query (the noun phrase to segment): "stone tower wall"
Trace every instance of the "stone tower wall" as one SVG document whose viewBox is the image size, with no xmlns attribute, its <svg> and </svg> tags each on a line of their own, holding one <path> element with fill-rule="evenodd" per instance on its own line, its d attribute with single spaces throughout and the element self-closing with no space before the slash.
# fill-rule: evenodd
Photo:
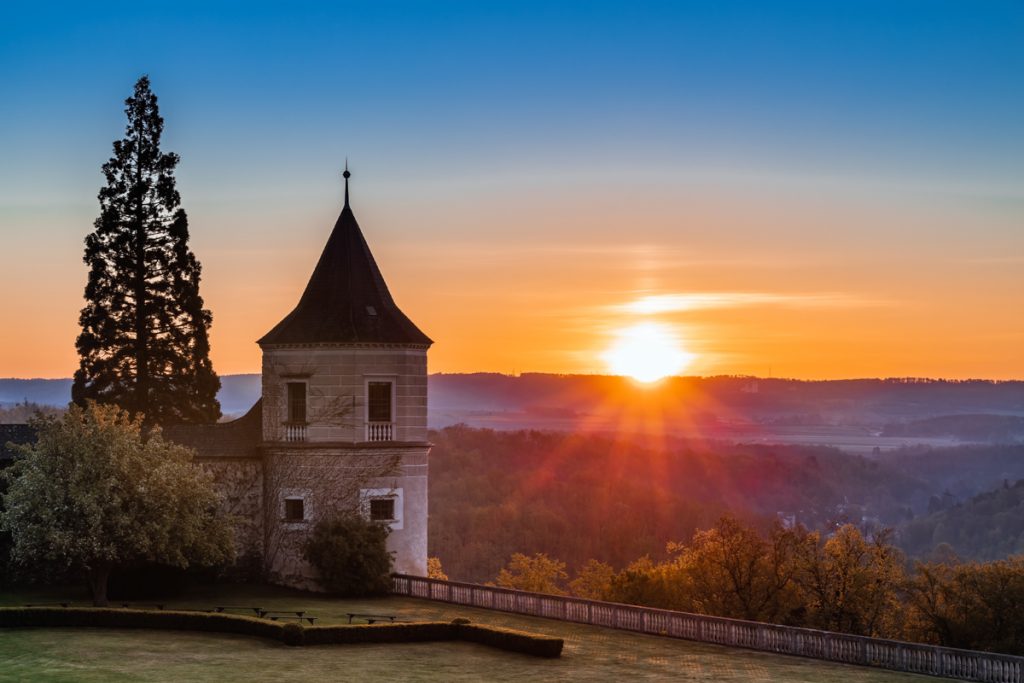
<svg viewBox="0 0 1024 683">
<path fill-rule="evenodd" d="M 420 575 L 426 575 L 427 535 L 427 448 L 393 448 L 371 447 L 342 449 L 315 445 L 281 445 L 266 449 L 266 566 L 270 579 L 276 583 L 311 590 L 318 589 L 316 571 L 302 558 L 302 544 L 317 522 L 334 514 L 355 511 L 368 515 L 368 494 L 396 497 L 397 522 L 393 524 L 387 543 L 388 550 L 394 552 L 394 571 Z M 285 500 L 289 496 L 303 499 L 306 518 L 301 521 L 285 520 Z"/>
<path fill-rule="evenodd" d="M 262 571 L 264 552 L 264 491 L 263 460 L 259 458 L 201 457 L 196 460 L 202 467 L 213 474 L 215 484 L 222 497 L 220 513 L 231 518 L 233 523 L 236 554 L 235 571 L 249 578 L 257 578 Z"/>
<path fill-rule="evenodd" d="M 332 347 L 314 346 L 307 347 L 265 348 L 263 354 L 263 425 L 265 441 L 278 441 L 284 439 L 283 426 L 287 418 L 287 382 L 306 382 L 308 386 L 306 442 L 362 442 L 367 440 L 366 383 L 375 379 L 394 381 L 394 442 L 425 442 L 427 426 L 427 368 L 426 349 L 391 345 L 349 346 Z"/>
</svg>

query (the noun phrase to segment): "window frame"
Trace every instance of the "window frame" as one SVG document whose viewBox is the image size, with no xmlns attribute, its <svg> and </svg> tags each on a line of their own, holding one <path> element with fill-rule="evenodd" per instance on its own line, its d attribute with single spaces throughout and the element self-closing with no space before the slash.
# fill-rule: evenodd
<svg viewBox="0 0 1024 683">
<path fill-rule="evenodd" d="M 311 489 L 303 488 L 285 488 L 278 491 L 278 516 L 281 526 L 285 529 L 295 530 L 306 529 L 314 518 L 314 503 Z M 287 514 L 287 501 L 297 499 L 303 502 L 303 519 L 288 519 Z"/>
<path fill-rule="evenodd" d="M 293 425 L 308 425 L 308 382 L 290 380 L 285 382 L 285 423 Z M 292 386 L 302 386 L 302 414 L 301 419 L 295 419 L 293 412 L 293 405 Z"/>
<path fill-rule="evenodd" d="M 391 378 L 367 378 L 366 383 L 366 414 L 367 422 L 382 423 L 394 423 L 395 407 L 395 381 Z M 387 419 L 374 419 L 373 412 L 374 407 L 372 398 L 371 388 L 384 386 L 388 387 L 387 395 L 388 399 L 388 414 Z"/>
<path fill-rule="evenodd" d="M 364 519 L 388 526 L 393 531 L 403 530 L 404 524 L 404 490 L 401 486 L 389 488 L 370 488 L 360 489 L 360 511 Z M 393 501 L 392 513 L 394 518 L 390 520 L 372 520 L 371 500 L 386 499 Z"/>
<path fill-rule="evenodd" d="M 283 499 L 284 507 L 283 521 L 289 523 L 306 522 L 305 500 L 303 497 L 297 496 L 288 496 Z M 291 516 L 289 508 L 289 503 L 298 503 L 299 507 L 300 516 Z"/>
<path fill-rule="evenodd" d="M 368 499 L 370 521 L 374 522 L 389 523 L 396 521 L 395 509 L 396 511 L 396 497 L 392 496 L 379 496 Z M 376 515 L 374 510 L 375 504 L 389 503 L 389 515 L 386 517 Z"/>
</svg>

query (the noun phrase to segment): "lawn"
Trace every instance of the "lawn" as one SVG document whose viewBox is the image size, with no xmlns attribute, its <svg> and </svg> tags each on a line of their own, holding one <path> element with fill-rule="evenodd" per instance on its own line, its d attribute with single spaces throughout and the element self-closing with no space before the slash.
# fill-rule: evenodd
<svg viewBox="0 0 1024 683">
<path fill-rule="evenodd" d="M 528 680 L 588 681 L 601 680 L 788 681 L 920 682 L 937 679 L 715 646 L 413 599 L 341 600 L 279 589 L 247 586 L 199 590 L 165 604 L 170 608 L 207 608 L 218 604 L 252 605 L 270 609 L 304 610 L 319 617 L 318 623 L 346 623 L 346 612 L 394 614 L 405 620 L 448 620 L 460 616 L 478 622 L 564 637 L 566 646 L 561 659 L 545 660 L 460 642 L 392 645 L 315 646 L 298 649 L 249 637 L 151 631 L 34 629 L 0 631 L 0 681 L 196 681 L 367 680 L 521 681 Z M 19 604 L 75 598 L 68 593 L 0 594 L 0 604 Z"/>
</svg>

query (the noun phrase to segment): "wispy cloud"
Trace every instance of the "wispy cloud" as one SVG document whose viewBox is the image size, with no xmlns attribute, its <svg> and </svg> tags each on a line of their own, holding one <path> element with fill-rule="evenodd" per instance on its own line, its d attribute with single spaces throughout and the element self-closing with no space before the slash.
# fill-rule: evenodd
<svg viewBox="0 0 1024 683">
<path fill-rule="evenodd" d="M 748 292 L 700 292 L 698 293 L 670 293 L 644 296 L 626 303 L 614 305 L 614 309 L 620 312 L 642 315 L 685 312 L 703 310 L 760 306 L 768 305 L 805 308 L 863 307 L 885 305 L 890 302 L 874 299 L 869 299 L 845 293 L 801 293 L 797 294 L 783 293 Z"/>
</svg>

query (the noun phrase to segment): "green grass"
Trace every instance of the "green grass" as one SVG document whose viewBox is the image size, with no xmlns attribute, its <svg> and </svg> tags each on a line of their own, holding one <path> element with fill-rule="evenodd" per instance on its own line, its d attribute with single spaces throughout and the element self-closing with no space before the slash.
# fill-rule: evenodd
<svg viewBox="0 0 1024 683">
<path fill-rule="evenodd" d="M 561 659 L 544 660 L 460 642 L 389 645 L 316 646 L 297 649 L 255 638 L 222 635 L 120 630 L 20 629 L 0 631 L 0 681 L 260 681 L 379 680 L 509 681 L 536 680 L 583 681 L 605 680 L 786 681 L 922 682 L 936 679 L 715 646 L 412 599 L 340 600 L 267 587 L 219 587 L 197 591 L 165 604 L 177 608 L 206 608 L 220 604 L 256 605 L 268 609 L 306 610 L 327 624 L 347 622 L 346 612 L 394 614 L 405 620 L 448 620 L 460 616 L 477 622 L 563 637 L 567 641 Z M 0 594 L 0 604 L 12 605 L 65 599 L 86 600 L 69 592 Z"/>
</svg>

